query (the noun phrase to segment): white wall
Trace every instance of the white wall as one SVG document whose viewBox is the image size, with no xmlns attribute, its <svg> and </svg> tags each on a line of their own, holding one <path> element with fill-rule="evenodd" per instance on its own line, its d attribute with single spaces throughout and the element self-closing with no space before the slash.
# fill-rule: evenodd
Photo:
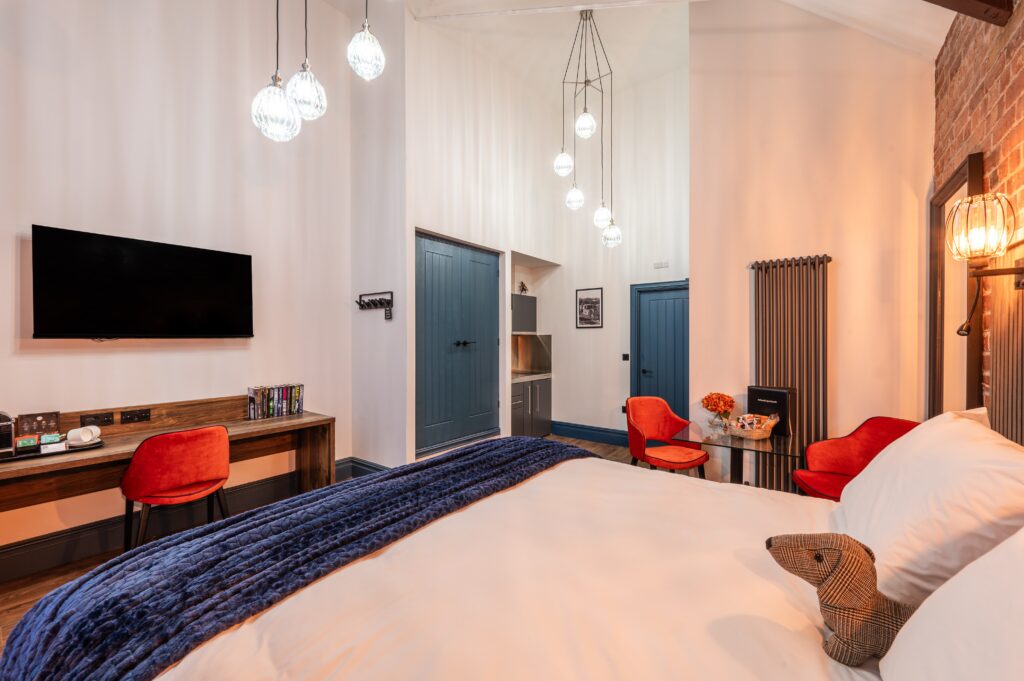
<svg viewBox="0 0 1024 681">
<path fill-rule="evenodd" d="M 537 95 L 537 83 L 513 70 L 489 52 L 489 37 L 472 29 L 411 20 L 407 24 L 407 61 L 408 239 L 413 240 L 418 229 L 501 253 L 501 338 L 510 337 L 510 293 L 515 289 L 511 261 L 513 250 L 558 262 L 561 188 L 549 168 L 558 147 L 557 88 L 549 98 Z M 509 433 L 510 357 L 507 345 L 500 351 L 501 428 Z M 411 310 L 409 358 L 414 364 L 415 310 Z M 414 301 L 414 264 L 410 263 L 410 309 Z M 409 405 L 409 426 L 414 430 L 415 406 Z M 414 381 L 410 379 L 410 397 L 415 398 Z"/>
<path fill-rule="evenodd" d="M 578 182 L 587 195 L 587 206 L 573 214 L 563 204 L 569 181 L 556 176 L 550 166 L 561 145 L 559 83 L 578 15 L 571 13 L 472 22 L 413 22 L 409 35 L 409 184 L 411 225 L 506 253 L 514 250 L 562 264 L 558 267 L 527 270 L 532 295 L 538 296 L 538 332 L 553 334 L 553 413 L 555 420 L 624 429 L 621 407 L 629 391 L 629 371 L 620 354 L 629 351 L 629 284 L 680 279 L 688 276 L 689 162 L 687 11 L 686 5 L 604 10 L 596 15 L 613 67 L 631 59 L 630 77 L 618 76 L 615 100 L 616 170 L 616 218 L 625 233 L 624 245 L 612 251 L 604 247 L 591 219 L 600 197 L 598 138 L 577 144 Z M 605 329 L 575 329 L 575 288 L 605 287 Z M 626 19 L 630 27 L 673 34 L 671 49 L 653 48 L 634 32 L 618 30 Z M 525 41 L 519 53 L 506 49 L 509 36 Z M 668 260 L 671 268 L 653 270 L 655 260 Z M 505 291 L 512 291 L 517 280 L 506 274 Z M 565 49 L 550 50 L 549 42 Z"/>
<path fill-rule="evenodd" d="M 13 414 L 55 409 L 64 411 L 240 394 L 250 385 L 301 380 L 308 386 L 307 408 L 337 416 L 338 456 L 347 456 L 350 448 L 350 284 L 347 273 L 349 246 L 349 69 L 337 52 L 353 32 L 348 18 L 319 0 L 311 2 L 311 65 L 327 90 L 330 107 L 325 118 L 306 125 L 297 140 L 279 145 L 263 138 L 250 122 L 249 103 L 273 72 L 274 4 L 241 0 L 202 1 L 120 0 L 95 3 L 72 0 L 0 0 L 0 66 L 8 88 L 0 114 L 5 140 L 0 165 L 0 315 L 0 409 Z M 36 223 L 252 254 L 254 267 L 255 339 L 222 341 L 32 341 L 30 226 Z M 110 491 L 0 514 L 0 544 L 119 514 L 124 510 L 118 491 Z M 302 62 L 302 3 L 288 3 L 282 12 L 282 72 L 286 80 Z M 233 465 L 229 485 L 289 470 L 292 465 L 288 454 Z"/>
<path fill-rule="evenodd" d="M 406 15 L 403 1 L 373 2 L 372 30 L 381 42 L 387 61 L 383 75 L 368 83 L 357 77 L 352 78 L 352 177 L 350 283 L 353 295 L 392 290 L 397 298 L 393 319 L 385 322 L 382 311 L 359 311 L 350 301 L 347 308 L 352 310 L 352 455 L 389 466 L 405 464 L 413 435 L 408 422 L 412 364 L 409 353 L 414 299 L 411 295 L 412 250 L 406 229 L 406 182 L 405 91 L 406 85 L 405 32 Z"/>
<path fill-rule="evenodd" d="M 596 148 L 578 143 L 580 168 L 579 185 L 587 197 L 586 207 L 573 214 L 562 203 L 567 186 L 562 186 L 558 204 L 564 220 L 562 266 L 536 288 L 542 301 L 538 323 L 553 335 L 553 413 L 555 421 L 625 430 L 625 418 L 621 411 L 630 390 L 630 363 L 622 361 L 622 353 L 630 353 L 630 285 L 689 278 L 690 170 L 688 9 L 686 5 L 610 10 L 597 18 L 613 25 L 618 12 L 645 12 L 658 24 L 670 26 L 678 38 L 671 51 L 664 51 L 650 64 L 647 78 L 617 79 L 615 97 L 615 220 L 623 232 L 623 244 L 611 250 L 601 244 L 601 231 L 593 226 L 593 212 L 600 204 L 600 183 Z M 603 287 L 604 326 L 600 329 L 575 329 L 575 290 Z M 616 57 L 614 41 L 605 40 L 610 56 Z M 668 262 L 668 268 L 653 269 L 656 261 Z"/>
<path fill-rule="evenodd" d="M 774 0 L 717 0 L 691 6 L 693 207 L 691 214 L 691 399 L 695 406 L 712 389 L 743 396 L 751 376 L 748 264 L 756 260 L 826 253 L 835 258 L 830 267 L 829 432 L 843 435 L 872 414 L 919 418 L 923 415 L 924 241 L 933 129 L 933 66 L 928 60 Z"/>
</svg>

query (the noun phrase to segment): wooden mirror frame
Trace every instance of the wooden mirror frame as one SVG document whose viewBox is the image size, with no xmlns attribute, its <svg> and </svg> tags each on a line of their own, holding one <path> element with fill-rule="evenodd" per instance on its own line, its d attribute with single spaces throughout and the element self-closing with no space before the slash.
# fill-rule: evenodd
<svg viewBox="0 0 1024 681">
<path fill-rule="evenodd" d="M 944 326 L 945 250 L 945 206 L 966 183 L 968 196 L 984 193 L 984 156 L 981 152 L 969 155 L 942 187 L 938 188 L 931 198 L 927 247 L 928 252 L 926 376 L 926 410 L 928 419 L 943 412 L 944 402 L 944 347 L 943 330 Z M 983 324 L 976 323 L 967 339 L 966 407 L 970 409 L 983 405 L 982 374 Z M 967 282 L 968 290 L 967 300 L 971 300 L 975 292 L 974 287 L 982 285 L 979 279 L 969 277 Z"/>
</svg>

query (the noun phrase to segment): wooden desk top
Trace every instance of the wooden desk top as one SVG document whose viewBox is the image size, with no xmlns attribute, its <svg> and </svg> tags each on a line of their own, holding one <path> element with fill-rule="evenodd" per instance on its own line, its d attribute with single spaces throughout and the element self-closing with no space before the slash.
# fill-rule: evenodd
<svg viewBox="0 0 1024 681">
<path fill-rule="evenodd" d="M 0 463 L 0 481 L 11 480 L 49 473 L 66 471 L 111 463 L 128 462 L 138 445 L 147 438 L 157 434 L 216 424 L 206 423 L 193 426 L 179 425 L 172 427 L 143 429 L 103 437 L 104 447 L 78 452 L 70 452 Z M 315 427 L 333 424 L 336 418 L 311 412 L 305 412 L 301 414 L 257 420 L 227 420 L 220 423 L 228 429 L 229 440 L 233 442 L 283 433 L 288 433 Z"/>
</svg>

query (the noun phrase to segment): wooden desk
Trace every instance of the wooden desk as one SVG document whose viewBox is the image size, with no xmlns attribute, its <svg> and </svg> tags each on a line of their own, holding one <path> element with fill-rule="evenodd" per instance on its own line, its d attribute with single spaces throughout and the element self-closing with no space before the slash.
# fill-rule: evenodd
<svg viewBox="0 0 1024 681">
<path fill-rule="evenodd" d="M 60 415 L 62 432 L 78 426 L 80 414 L 113 411 L 117 420 L 121 411 L 149 408 L 153 414 L 150 422 L 114 425 L 103 428 L 104 446 L 96 449 L 0 463 L 0 512 L 118 487 L 122 475 L 138 444 L 151 435 L 210 425 L 224 425 L 228 430 L 230 445 L 230 461 L 236 462 L 294 450 L 300 491 L 307 491 L 333 483 L 335 479 L 335 417 L 309 412 L 297 415 L 258 420 L 245 420 L 246 396 L 111 409 L 99 409 Z"/>
</svg>

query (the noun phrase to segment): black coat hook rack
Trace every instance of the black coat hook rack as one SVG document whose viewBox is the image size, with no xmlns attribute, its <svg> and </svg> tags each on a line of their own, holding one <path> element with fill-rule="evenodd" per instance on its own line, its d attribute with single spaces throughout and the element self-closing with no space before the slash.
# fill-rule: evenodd
<svg viewBox="0 0 1024 681">
<path fill-rule="evenodd" d="M 360 294 L 358 299 L 355 301 L 360 310 L 366 310 L 383 309 L 385 314 L 385 319 L 390 321 L 393 317 L 394 297 L 393 291 L 380 292 L 364 294 Z"/>
</svg>

